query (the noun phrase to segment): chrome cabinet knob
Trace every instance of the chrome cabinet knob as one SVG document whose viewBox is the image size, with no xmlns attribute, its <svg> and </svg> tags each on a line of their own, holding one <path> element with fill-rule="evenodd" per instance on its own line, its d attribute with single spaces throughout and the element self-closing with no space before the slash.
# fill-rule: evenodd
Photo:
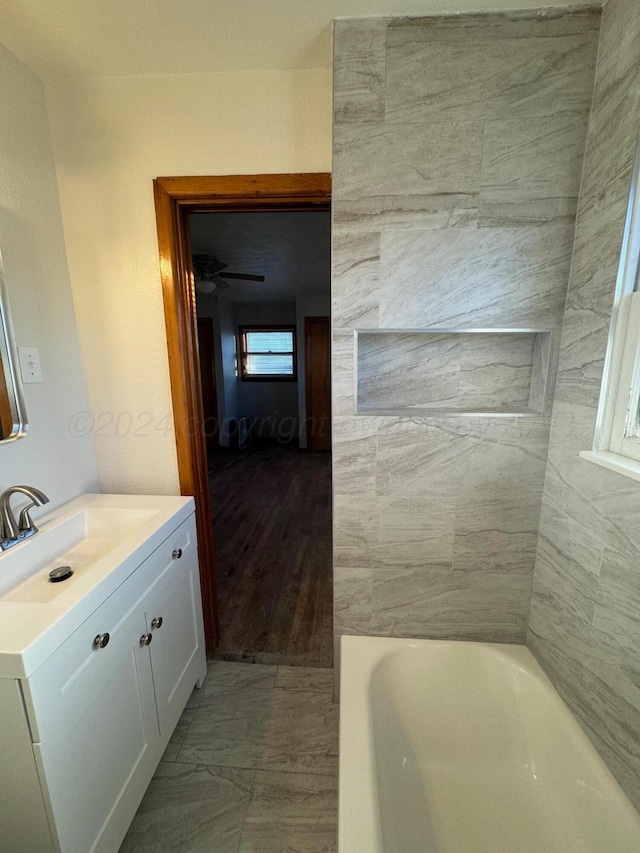
<svg viewBox="0 0 640 853">
<path fill-rule="evenodd" d="M 143 646 L 149 646 L 152 641 L 153 637 L 151 633 L 147 633 L 140 636 L 140 645 Z"/>
<path fill-rule="evenodd" d="M 163 622 L 163 617 L 159 616 L 160 617 L 155 617 L 152 619 L 151 626 L 152 629 L 158 629 L 162 626 Z"/>
<path fill-rule="evenodd" d="M 110 640 L 110 635 L 107 631 L 106 633 L 96 635 L 94 639 L 93 644 L 94 648 L 98 649 L 102 649 L 106 647 Z"/>
<path fill-rule="evenodd" d="M 183 554 L 183 549 L 179 548 L 173 551 L 172 555 L 174 559 L 179 559 L 181 558 Z"/>
</svg>

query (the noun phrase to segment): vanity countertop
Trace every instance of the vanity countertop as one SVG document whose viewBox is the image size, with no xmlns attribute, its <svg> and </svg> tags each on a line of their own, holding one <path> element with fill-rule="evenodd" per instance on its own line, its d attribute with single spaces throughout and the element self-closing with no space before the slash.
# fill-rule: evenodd
<svg viewBox="0 0 640 853">
<path fill-rule="evenodd" d="M 36 535 L 0 554 L 0 677 L 25 678 L 32 674 L 67 637 L 82 624 L 195 509 L 193 498 L 173 496 L 106 495 L 83 494 L 49 513 L 35 518 L 39 531 Z M 49 572 L 60 565 L 70 565 L 74 576 L 60 583 L 50 583 Z"/>
</svg>

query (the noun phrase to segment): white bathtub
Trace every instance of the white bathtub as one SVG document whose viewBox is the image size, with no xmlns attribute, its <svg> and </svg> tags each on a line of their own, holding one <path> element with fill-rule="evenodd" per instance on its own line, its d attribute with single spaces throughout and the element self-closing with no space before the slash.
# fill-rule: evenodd
<svg viewBox="0 0 640 853">
<path fill-rule="evenodd" d="M 632 853 L 640 852 L 640 817 L 526 647 L 443 641 L 343 637 L 341 651 L 339 853 Z"/>
</svg>

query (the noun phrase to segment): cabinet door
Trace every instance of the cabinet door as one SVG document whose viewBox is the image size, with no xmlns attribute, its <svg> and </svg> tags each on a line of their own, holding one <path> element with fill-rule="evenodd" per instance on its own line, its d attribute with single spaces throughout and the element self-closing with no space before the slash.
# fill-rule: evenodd
<svg viewBox="0 0 640 853">
<path fill-rule="evenodd" d="M 145 601 L 147 629 L 153 639 L 150 645 L 151 661 L 160 729 L 163 736 L 173 730 L 195 685 L 206 673 L 195 529 L 191 520 L 176 531 L 177 535 L 182 537 L 179 547 L 173 548 L 168 558 L 161 582 L 157 583 Z"/>
<path fill-rule="evenodd" d="M 36 735 L 41 741 L 33 745 L 62 853 L 75 853 L 117 849 L 158 760 L 159 737 L 149 651 L 140 641 L 145 628 L 144 610 L 137 595 L 130 599 L 131 587 L 125 583 L 83 624 L 29 680 L 29 699 L 35 716 Z M 110 638 L 104 648 L 94 645 L 94 637 L 108 633 Z"/>
</svg>

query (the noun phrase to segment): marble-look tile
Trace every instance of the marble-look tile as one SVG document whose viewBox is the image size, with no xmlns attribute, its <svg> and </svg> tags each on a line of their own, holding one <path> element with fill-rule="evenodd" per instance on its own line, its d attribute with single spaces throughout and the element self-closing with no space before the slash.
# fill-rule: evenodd
<svg viewBox="0 0 640 853">
<path fill-rule="evenodd" d="M 422 423 L 412 421 L 393 419 L 380 428 L 378 436 L 378 465 L 376 490 L 378 494 L 402 497 L 427 497 L 432 496 L 456 498 L 460 491 L 461 482 L 465 477 L 470 453 L 473 448 L 467 448 L 465 436 L 448 427 L 448 418 L 439 423 L 428 422 Z"/>
<path fill-rule="evenodd" d="M 607 517 L 600 512 L 596 500 L 599 486 L 606 490 L 606 478 L 602 478 L 596 471 L 596 466 L 578 457 L 578 451 L 560 450 L 551 444 L 549 452 L 544 491 L 544 503 L 549 505 L 554 513 L 561 513 L 578 526 L 578 531 L 582 528 L 589 530 L 600 543 L 606 544 L 615 533 L 615 529 Z"/>
<path fill-rule="evenodd" d="M 559 329 L 548 333 L 540 333 L 535 336 L 535 340 L 531 378 L 531 385 L 528 406 L 531 411 L 546 415 L 552 415 L 552 404 L 555 386 L 559 345 Z"/>
<path fill-rule="evenodd" d="M 219 853 L 237 853 L 246 812 L 250 801 L 253 771 L 166 763 L 161 762 L 120 849 L 120 853 L 178 853 L 183 850 L 192 853 L 209 853 L 212 849 Z"/>
<path fill-rule="evenodd" d="M 334 118 L 335 122 L 356 121 L 384 120 L 385 98 L 386 38 L 386 21 L 383 17 L 363 20 L 337 20 L 334 25 Z"/>
<path fill-rule="evenodd" d="M 479 223 L 483 226 L 508 226 L 513 222 L 519 225 L 563 217 L 574 217 L 579 193 L 586 129 L 584 117 L 570 117 L 502 119 L 486 122 L 479 205 Z"/>
<path fill-rule="evenodd" d="M 333 487 L 333 495 L 371 495 L 375 493 L 377 462 L 377 433 L 378 419 L 374 417 L 355 417 L 334 417 L 332 437 Z"/>
<path fill-rule="evenodd" d="M 163 761 L 175 761 L 194 717 L 195 710 L 199 707 L 202 690 L 197 688 L 193 692 L 174 730 L 163 755 Z"/>
<path fill-rule="evenodd" d="M 582 228 L 588 229 L 592 223 L 615 232 L 621 229 L 622 224 L 617 215 L 609 214 L 609 205 L 627 199 L 636 146 L 637 126 L 633 116 L 640 107 L 637 92 L 633 96 L 635 100 L 634 109 L 630 109 L 628 88 L 619 81 L 615 81 L 612 85 L 603 91 L 595 98 L 586 148 L 583 173 L 585 178 L 582 184 L 578 208 L 583 225 L 576 235 L 583 239 L 587 236 Z M 613 148 L 610 144 L 611 127 L 616 126 L 616 135 L 619 141 L 619 148 Z"/>
<path fill-rule="evenodd" d="M 636 666 L 640 666 L 640 577 L 636 559 L 628 554 L 620 552 L 610 547 L 606 547 L 602 554 L 599 570 L 599 579 L 594 614 L 591 627 L 609 638 L 606 644 L 610 644 L 617 649 L 624 649 L 636 658 Z"/>
<path fill-rule="evenodd" d="M 379 322 L 378 303 L 380 248 L 380 233 L 367 231 L 358 233 L 346 232 L 333 233 L 332 316 L 333 327 L 339 329 L 377 327 Z"/>
<path fill-rule="evenodd" d="M 219 694 L 223 692 L 242 690 L 247 688 L 256 689 L 269 689 L 274 686 L 277 670 L 276 666 L 251 666 L 244 664 L 214 660 L 208 662 L 208 673 L 204 688 L 200 691 L 198 706 L 213 694 Z"/>
<path fill-rule="evenodd" d="M 622 231 L 612 234 L 610 228 L 589 228 L 588 237 L 576 236 L 572 267 L 571 287 L 568 293 L 561 344 L 555 395 L 558 400 L 597 407 L 603 370 L 603 354 L 606 349 L 609 332 L 615 284 L 619 260 Z M 620 215 L 620 221 L 624 221 L 625 201 L 619 201 L 611 208 L 611 213 Z"/>
<path fill-rule="evenodd" d="M 477 223 L 479 227 L 535 227 L 541 223 L 550 223 L 554 222 L 558 224 L 573 225 L 575 220 L 576 206 L 576 200 L 569 198 L 543 199 L 522 202 L 497 202 L 485 206 L 482 216 L 478 211 Z"/>
<path fill-rule="evenodd" d="M 334 700 L 339 703 L 340 700 L 340 680 L 341 644 L 341 640 L 342 634 L 337 631 L 334 634 L 334 648 L 333 652 L 334 672 Z"/>
<path fill-rule="evenodd" d="M 354 416 L 356 409 L 355 376 L 356 344 L 354 331 L 339 330 L 334 326 L 332 338 L 332 352 L 331 356 L 332 372 L 331 378 L 332 398 L 332 417 L 349 416 Z"/>
<path fill-rule="evenodd" d="M 334 494 L 334 516 L 333 535 L 334 569 L 338 566 L 363 567 L 370 567 L 372 558 L 371 549 L 377 537 L 379 512 L 377 500 L 374 495 L 361 496 L 357 498 L 350 494 L 342 495 Z"/>
<path fill-rule="evenodd" d="M 562 342 L 562 357 L 559 363 L 556 384 L 556 396 L 564 402 L 575 402 L 582 405 L 586 403 L 594 407 L 598 405 L 603 372 L 603 360 L 595 354 L 606 350 L 610 326 L 610 317 L 599 317 L 587 309 L 574 307 L 573 297 L 567 305 Z"/>
<path fill-rule="evenodd" d="M 336 776 L 296 774 L 258 770 L 255 774 L 252 794 L 240 842 L 239 853 L 328 853 L 336 851 L 337 798 L 337 780 Z"/>
<path fill-rule="evenodd" d="M 446 208 L 451 207 L 446 196 L 453 195 L 479 194 L 483 131 L 482 122 L 436 122 L 393 125 L 371 123 L 337 125 L 334 132 L 334 147 L 333 190 L 336 201 L 348 199 L 357 200 L 372 199 L 373 211 L 378 210 L 380 197 L 432 196 L 436 199 L 444 197 Z"/>
<path fill-rule="evenodd" d="M 561 649 L 564 660 L 572 660 L 582 665 L 585 660 L 589 644 L 589 632 L 594 610 L 597 585 L 597 577 L 584 569 L 571 553 L 564 552 L 545 536 L 545 531 L 541 530 L 536 560 L 529 617 L 529 631 L 537 637 L 542 649 L 545 643 Z M 542 650 L 542 659 L 546 658 Z"/>
<path fill-rule="evenodd" d="M 177 741 L 174 741 L 172 737 L 166 747 L 161 760 L 168 762 L 175 762 L 179 753 L 182 743 L 184 739 L 184 735 L 179 735 Z"/>
<path fill-rule="evenodd" d="M 427 409 L 523 411 L 528 409 L 530 401 L 536 336 L 529 334 L 512 335 L 504 334 L 443 335 L 420 333 L 388 333 L 382 334 L 360 333 L 358 337 L 358 392 L 357 407 L 359 412 L 375 410 Z M 542 409 L 544 401 L 542 397 L 539 404 Z"/>
<path fill-rule="evenodd" d="M 610 545 L 622 553 L 635 554 L 640 552 L 640 530 L 637 524 L 637 519 L 640 512 L 640 492 L 635 481 L 581 459 L 578 455 L 578 449 L 558 449 L 552 441 L 550 446 L 545 485 L 545 496 L 556 507 L 579 525 L 587 529 L 605 545 Z"/>
<path fill-rule="evenodd" d="M 336 635 L 367 635 L 372 633 L 373 595 L 373 559 L 368 559 L 368 565 L 347 566 L 338 564 L 334 568 L 334 631 Z M 334 669 L 339 669 L 334 658 Z"/>
<path fill-rule="evenodd" d="M 334 236 L 344 241 L 335 262 L 345 271 L 334 310 L 338 337 L 334 394 L 336 507 L 335 632 L 523 641 L 529 604 L 536 520 L 543 484 L 549 424 L 547 419 L 354 418 L 352 328 L 414 329 L 440 325 L 559 328 L 562 322 L 571 251 L 580 148 L 590 102 L 599 15 L 597 11 L 541 12 L 389 20 L 385 123 L 381 118 L 370 30 L 352 42 L 354 62 L 362 64 L 363 81 L 350 78 L 338 103 L 334 180 Z M 548 513 L 564 519 L 553 542 L 544 545 L 532 645 L 560 684 L 564 698 L 579 697 L 590 673 L 581 662 L 598 619 L 604 646 L 616 643 L 615 606 L 597 597 L 598 571 L 575 568 L 609 534 L 625 555 L 636 542 L 626 490 L 619 501 L 610 479 L 582 474 L 574 443 L 587 435 L 586 421 L 594 411 L 572 408 L 552 419 L 561 448 L 550 461 Z M 566 359 L 565 388 L 571 403 L 579 400 L 580 382 L 597 387 L 597 368 L 589 374 L 588 337 L 582 338 L 578 326 L 595 304 L 598 321 L 606 315 L 606 293 L 612 264 L 611 231 L 589 227 L 577 269 L 582 275 L 574 352 L 576 369 Z M 635 118 L 625 114 L 614 61 L 609 59 L 608 91 L 596 105 L 598 129 L 590 162 L 599 179 L 583 194 L 582 217 L 594 222 L 607 213 L 625 178 L 615 171 L 607 132 L 612 128 L 627 135 Z M 507 361 L 501 383 L 519 403 L 539 400 L 545 382 L 540 369 L 534 375 L 522 352 Z M 468 369 L 468 395 L 495 390 L 495 357 Z M 556 623 L 554 606 L 575 621 L 580 633 L 574 642 Z M 630 701 L 631 670 L 620 667 L 610 681 Z M 398 390 L 390 381 L 383 394 L 406 392 L 401 369 L 397 370 Z M 634 44 L 620 26 L 613 46 Z M 581 519 L 590 535 L 576 542 L 576 520 Z M 604 255 L 606 272 L 593 271 L 599 248 Z M 560 570 L 559 601 L 554 602 L 553 573 Z M 359 232 L 364 242 L 349 247 Z M 621 738 L 621 728 L 604 743 Z M 481 164 L 479 133 L 485 146 Z"/>
<path fill-rule="evenodd" d="M 448 566 L 416 570 L 376 569 L 374 576 L 374 632 L 392 636 L 471 639 L 478 641 L 519 643 L 524 641 L 531 583 L 530 578 L 522 575 L 473 572 L 452 572 Z"/>
<path fill-rule="evenodd" d="M 456 500 L 449 498 L 398 498 L 380 496 L 378 500 L 378 520 L 376 538 L 373 547 L 374 565 L 402 568 L 409 567 L 419 568 L 450 563 L 452 558 L 454 529 L 456 514 Z"/>
<path fill-rule="evenodd" d="M 578 208 L 583 215 L 590 211 L 602 211 L 601 224 L 614 228 L 620 224 L 616 217 L 607 215 L 607 205 L 618 198 L 627 196 L 629 187 L 628 180 L 633 163 L 637 130 L 636 116 L 640 106 L 637 88 L 640 69 L 634 68 L 628 79 L 620 78 L 618 71 L 618 62 L 621 58 L 616 55 L 613 67 L 614 71 L 609 80 L 605 81 L 599 71 L 590 119 L 584 166 L 584 179 Z M 610 145 L 613 127 L 618 145 Z"/>
<path fill-rule="evenodd" d="M 572 225 L 554 224 L 528 228 L 492 228 L 405 232 L 382 232 L 381 248 L 380 325 L 389 328 L 427 328 L 440 325 L 475 327 L 539 327 L 558 326 L 562 317 L 571 257 Z"/>
<path fill-rule="evenodd" d="M 589 529 L 560 510 L 546 497 L 542 503 L 539 524 L 539 529 L 542 536 L 552 541 L 555 548 L 562 554 L 568 557 L 591 576 L 597 579 L 600 574 L 603 553 L 605 549 L 605 544 L 594 529 Z"/>
<path fill-rule="evenodd" d="M 616 78 L 626 83 L 629 79 L 628 75 L 637 61 L 637 51 L 638 23 L 634 16 L 627 14 L 628 10 L 622 9 L 626 3 L 617 1 L 603 5 L 600 34 L 598 72 L 598 79 L 599 85 L 594 93 L 594 100 L 600 96 L 603 86 L 603 69 L 609 66 L 610 60 L 614 60 Z"/>
<path fill-rule="evenodd" d="M 556 28 L 549 20 L 537 33 L 535 22 L 508 20 L 506 13 L 501 23 L 497 16 L 441 17 L 406 26 L 404 21 L 390 22 L 388 32 L 386 88 L 386 122 L 501 119 L 507 114 L 513 117 L 535 117 L 587 115 L 591 102 L 598 33 L 593 29 L 567 34 L 562 18 L 558 18 Z"/>
<path fill-rule="evenodd" d="M 434 31 L 450 42 L 465 42 L 476 37 L 480 33 L 484 39 L 500 42 L 503 38 L 524 38 L 529 39 L 587 33 L 599 33 L 601 8 L 598 4 L 588 3 L 568 7 L 551 7 L 507 10 L 503 12 L 470 12 L 423 16 L 392 16 L 387 19 L 389 31 L 414 30 L 416 42 L 427 42 Z"/>
<path fill-rule="evenodd" d="M 636 533 L 640 505 L 637 484 L 577 459 L 576 453 L 591 446 L 615 285 L 640 104 L 638 97 L 637 49 L 630 47 L 640 32 L 640 11 L 617 1 L 605 7 L 599 64 L 578 215 L 570 284 L 559 360 L 545 496 L 554 514 L 540 530 L 565 552 L 597 586 L 587 637 L 583 628 L 576 643 L 576 618 L 566 606 L 566 584 L 559 566 L 552 575 L 543 561 L 537 560 L 530 624 L 530 640 L 541 662 L 634 803 L 640 805 L 639 765 L 640 697 L 638 693 L 638 621 L 635 607 L 640 540 Z M 536 594 L 537 586 L 545 582 L 550 591 L 545 599 Z M 559 671 L 555 661 L 561 656 L 573 663 Z M 567 545 L 565 527 L 577 531 Z M 581 576 L 570 586 L 574 601 Z M 558 586 L 564 594 L 554 596 Z"/>
<path fill-rule="evenodd" d="M 576 658 L 576 649 L 567 647 L 562 638 L 555 635 L 550 638 L 548 627 L 549 623 L 540 623 L 542 634 L 538 635 L 537 631 L 532 625 L 529 616 L 526 644 L 541 665 L 556 689 L 564 700 L 571 708 L 575 709 L 579 701 L 579 696 L 584 687 L 584 670 L 580 658 Z"/>
<path fill-rule="evenodd" d="M 388 409 L 411 407 L 455 408 L 458 402 L 460 379 L 461 338 L 455 335 L 399 334 L 371 334 L 361 333 L 358 337 L 358 389 L 357 406 L 359 411 L 373 408 Z"/>
<path fill-rule="evenodd" d="M 597 412 L 595 407 L 587 406 L 561 400 L 556 397 L 554 401 L 551 422 L 551 427 L 554 434 L 554 452 L 572 451 L 577 447 L 587 449 L 592 446 L 592 442 Z"/>
<path fill-rule="evenodd" d="M 219 659 L 228 662 L 241 663 L 245 665 L 272 666 L 277 667 L 284 664 L 295 666 L 327 667 L 328 655 L 325 649 L 315 652 L 306 650 L 301 653 L 293 653 L 290 649 L 283 652 L 256 651 L 246 652 L 240 650 L 218 652 Z M 329 616 L 325 613 L 323 619 L 328 620 Z"/>
<path fill-rule="evenodd" d="M 572 551 L 564 552 L 553 542 L 553 530 L 549 531 L 551 540 L 546 537 L 546 530 L 541 530 L 538 542 L 538 550 L 532 600 L 543 599 L 547 596 L 551 596 L 554 610 L 562 612 L 562 630 L 577 637 L 587 638 L 593 614 L 598 583 L 597 576 L 586 570 L 577 559 L 578 555 Z M 536 621 L 532 613 L 532 622 L 535 627 Z"/>
<path fill-rule="evenodd" d="M 478 219 L 478 194 L 475 189 L 467 192 L 449 192 L 430 195 L 408 195 L 400 196 L 386 195 L 354 199 L 338 199 L 333 201 L 333 211 L 334 233 L 339 234 L 343 229 L 351 232 L 363 230 L 368 231 L 374 228 L 381 230 L 409 230 L 422 229 L 426 230 L 475 226 Z"/>
<path fill-rule="evenodd" d="M 327 775 L 338 774 L 338 720 L 339 708 L 333 701 L 331 694 L 326 693 L 274 688 L 269 695 L 269 711 L 266 717 L 263 742 L 256 766 L 261 769 L 294 773 L 309 773 Z"/>
<path fill-rule="evenodd" d="M 520 495 L 523 481 L 531 488 L 542 487 L 549 425 L 542 418 L 448 418 L 439 420 L 391 420 L 378 431 L 378 469 L 377 494 L 404 497 L 457 497 L 464 494 L 469 497 L 476 495 L 482 500 L 493 497 Z"/>
<path fill-rule="evenodd" d="M 467 500 L 464 496 L 458 499 L 455 526 L 455 535 L 452 566 L 454 571 L 474 572 L 481 571 L 515 573 L 531 576 L 535 562 L 541 492 L 539 488 L 535 490 L 522 489 L 525 493 L 522 497 L 512 496 L 508 501 L 499 497 L 482 501 L 477 499 Z"/>
<path fill-rule="evenodd" d="M 594 654 L 589 658 L 589 670 L 598 674 L 600 678 L 626 702 L 640 710 L 640 574 L 637 569 L 638 559 L 609 547 L 604 550 L 590 634 Z M 614 669 L 611 665 L 612 659 L 616 665 Z"/>
<path fill-rule="evenodd" d="M 305 690 L 310 692 L 333 693 L 333 670 L 326 668 L 282 665 L 278 667 L 275 684 L 276 688 L 299 690 Z"/>
<path fill-rule="evenodd" d="M 238 689 L 216 691 L 212 689 L 202 700 L 199 708 L 195 710 L 193 718 L 182 744 L 177 760 L 183 763 L 245 768 L 255 768 L 264 744 L 266 719 L 268 713 L 271 690 L 243 686 Z M 261 669 L 259 665 L 224 663 L 219 664 L 225 667 L 240 667 Z M 275 681 L 276 667 L 271 667 Z"/>
<path fill-rule="evenodd" d="M 561 398 L 583 404 L 588 400 L 597 406 L 602 368 L 602 355 L 608 334 L 616 278 L 618 269 L 628 193 L 637 133 L 637 123 L 624 92 L 620 88 L 605 97 L 601 108 L 595 105 L 590 128 L 574 249 L 571 278 L 561 349 L 557 393 Z M 616 127 L 616 145 L 611 142 L 611 129 Z"/>
<path fill-rule="evenodd" d="M 582 688 L 576 695 L 574 703 L 570 705 L 603 758 L 632 802 L 637 804 L 639 797 L 640 759 L 638 755 L 637 744 L 640 727 L 640 712 L 637 699 L 633 704 L 625 700 L 620 684 L 629 681 L 615 658 L 610 658 L 597 674 L 589 666 L 585 666 Z M 601 676 L 604 672 L 607 676 L 605 681 Z"/>
<path fill-rule="evenodd" d="M 461 342 L 460 375 L 458 409 L 499 409 L 515 411 L 527 409 L 530 397 L 535 339 L 534 335 L 459 335 Z"/>
</svg>

